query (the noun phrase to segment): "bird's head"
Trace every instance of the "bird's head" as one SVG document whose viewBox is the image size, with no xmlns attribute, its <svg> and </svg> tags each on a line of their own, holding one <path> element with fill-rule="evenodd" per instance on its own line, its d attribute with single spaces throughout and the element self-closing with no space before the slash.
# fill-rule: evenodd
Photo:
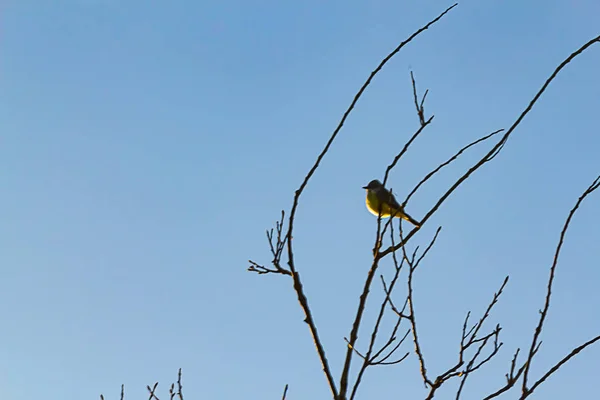
<svg viewBox="0 0 600 400">
<path fill-rule="evenodd" d="M 375 190 L 383 187 L 382 183 L 378 180 L 372 180 L 368 185 L 363 187 L 363 189 L 371 190 Z"/>
</svg>

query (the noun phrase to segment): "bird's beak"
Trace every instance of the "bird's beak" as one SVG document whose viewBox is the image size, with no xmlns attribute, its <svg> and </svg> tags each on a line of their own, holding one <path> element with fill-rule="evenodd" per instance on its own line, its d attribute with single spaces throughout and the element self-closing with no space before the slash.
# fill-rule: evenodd
<svg viewBox="0 0 600 400">
<path fill-rule="evenodd" d="M 361 188 L 365 189 L 368 189 L 368 186 L 364 186 Z"/>
</svg>

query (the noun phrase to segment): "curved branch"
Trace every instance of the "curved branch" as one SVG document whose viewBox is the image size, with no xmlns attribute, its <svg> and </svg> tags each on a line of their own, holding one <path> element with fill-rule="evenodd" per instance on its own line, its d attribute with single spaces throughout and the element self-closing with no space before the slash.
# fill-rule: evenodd
<svg viewBox="0 0 600 400">
<path fill-rule="evenodd" d="M 530 367 L 533 360 L 535 348 L 538 346 L 538 341 L 549 309 L 555 272 L 558 263 L 558 259 L 562 248 L 567 230 L 574 215 L 585 198 L 590 194 L 600 187 L 600 176 L 598 176 L 579 198 L 575 205 L 571 210 L 564 224 L 555 253 L 552 265 L 550 269 L 550 273 L 544 307 L 540 314 L 540 318 L 534 334 L 526 362 L 523 377 L 522 392 L 525 397 L 533 390 L 527 388 L 527 383 Z"/>
<path fill-rule="evenodd" d="M 430 210 L 421 221 L 421 226 L 433 215 L 449 196 L 467 179 L 471 176 L 471 174 L 493 159 L 502 149 L 513 132 L 519 125 L 527 114 L 528 114 L 550 84 L 564 67 L 568 65 L 571 61 L 591 46 L 600 41 L 600 34 L 586 43 L 570 55 L 561 63 L 544 83 L 541 88 L 528 105 L 502 137 L 486 155 L 485 155 L 451 186 L 447 191 Z M 389 247 L 380 253 L 381 258 L 402 247 L 419 229 L 413 229 L 402 241 L 394 246 Z"/>
</svg>

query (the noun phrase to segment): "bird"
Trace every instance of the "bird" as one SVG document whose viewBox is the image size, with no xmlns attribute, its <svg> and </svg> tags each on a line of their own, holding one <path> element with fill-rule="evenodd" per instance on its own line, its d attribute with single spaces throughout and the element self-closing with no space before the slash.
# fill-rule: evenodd
<svg viewBox="0 0 600 400">
<path fill-rule="evenodd" d="M 367 190 L 366 199 L 366 205 L 368 209 L 372 214 L 386 218 L 391 216 L 401 218 L 410 222 L 418 228 L 420 228 L 421 224 L 405 212 L 403 208 L 397 201 L 392 193 L 385 188 L 379 180 L 372 180 L 367 186 L 362 187 Z"/>
</svg>

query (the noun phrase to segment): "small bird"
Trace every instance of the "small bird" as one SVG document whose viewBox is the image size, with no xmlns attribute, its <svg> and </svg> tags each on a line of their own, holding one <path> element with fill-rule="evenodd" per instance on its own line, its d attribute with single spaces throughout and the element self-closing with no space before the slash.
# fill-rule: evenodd
<svg viewBox="0 0 600 400">
<path fill-rule="evenodd" d="M 403 208 L 396 200 L 393 194 L 385 188 L 379 180 L 373 180 L 367 185 L 362 188 L 367 190 L 366 199 L 366 205 L 368 209 L 372 214 L 386 218 L 391 216 L 401 218 L 410 222 L 418 228 L 420 227 L 420 223 L 404 212 Z"/>
</svg>

